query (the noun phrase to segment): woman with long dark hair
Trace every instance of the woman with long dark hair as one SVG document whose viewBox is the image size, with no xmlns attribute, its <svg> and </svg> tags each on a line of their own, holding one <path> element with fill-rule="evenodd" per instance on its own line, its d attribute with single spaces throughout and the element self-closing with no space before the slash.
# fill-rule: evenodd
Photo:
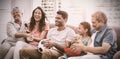
<svg viewBox="0 0 120 59">
<path fill-rule="evenodd" d="M 30 35 L 31 33 L 31 37 L 25 38 L 27 39 L 27 43 L 25 42 L 20 42 L 22 41 L 17 42 L 14 53 L 14 59 L 20 59 L 19 54 L 20 49 L 23 48 L 29 47 L 32 48 L 37 48 L 39 41 L 46 38 L 46 35 L 48 31 L 49 27 L 49 25 L 45 22 L 46 18 L 45 14 L 42 9 L 41 7 L 38 7 L 34 9 L 32 13 L 32 18 L 31 16 L 30 23 L 29 22 L 28 26 L 26 25 L 27 28 L 28 27 L 27 31 Z M 30 44 L 27 44 L 28 43 Z"/>
<path fill-rule="evenodd" d="M 47 23 L 45 21 L 46 17 L 44 12 L 43 11 L 40 7 L 38 7 L 34 9 L 32 13 L 32 15 L 29 26 L 29 30 L 32 35 L 34 40 L 32 42 L 30 41 L 29 43 L 37 46 L 39 44 L 37 43 L 39 42 L 35 43 L 36 41 L 40 41 L 40 40 L 45 38 L 47 32 L 49 27 Z"/>
</svg>

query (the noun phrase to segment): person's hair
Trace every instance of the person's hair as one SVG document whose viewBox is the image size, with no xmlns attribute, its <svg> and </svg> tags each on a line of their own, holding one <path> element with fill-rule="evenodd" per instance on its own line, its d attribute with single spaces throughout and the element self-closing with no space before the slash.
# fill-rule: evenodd
<svg viewBox="0 0 120 59">
<path fill-rule="evenodd" d="M 66 19 L 67 22 L 68 17 L 68 13 L 64 11 L 59 10 L 58 12 L 57 10 L 57 14 L 59 14 L 64 18 L 62 19 Z"/>
<path fill-rule="evenodd" d="M 107 18 L 105 14 L 101 11 L 99 11 L 95 12 L 92 16 L 93 17 L 95 17 L 98 22 L 99 22 L 103 21 L 105 25 L 107 22 Z"/>
<path fill-rule="evenodd" d="M 39 28 L 38 28 L 40 33 L 41 31 L 42 33 L 42 29 L 43 31 L 45 24 L 46 26 L 45 22 L 46 16 L 44 12 L 41 7 L 38 7 L 34 9 L 32 13 L 32 16 L 30 20 L 30 30 L 31 32 L 34 28 L 36 23 L 35 21 L 34 14 L 36 9 L 39 9 L 42 13 L 41 20 L 39 22 Z"/>
<path fill-rule="evenodd" d="M 91 36 L 91 27 L 89 23 L 87 22 L 81 22 L 80 25 L 82 25 L 84 29 L 88 29 L 87 34 L 89 36 Z"/>
<path fill-rule="evenodd" d="M 18 11 L 22 13 L 22 10 L 18 7 L 14 7 L 11 12 L 12 14 L 16 11 Z"/>
</svg>

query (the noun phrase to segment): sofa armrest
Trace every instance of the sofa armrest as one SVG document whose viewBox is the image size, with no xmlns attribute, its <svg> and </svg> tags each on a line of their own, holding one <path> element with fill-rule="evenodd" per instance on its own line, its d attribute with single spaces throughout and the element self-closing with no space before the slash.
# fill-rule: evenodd
<svg viewBox="0 0 120 59">
<path fill-rule="evenodd" d="M 117 51 L 113 57 L 113 59 L 120 59 L 120 51 L 118 51 L 118 53 Z"/>
</svg>

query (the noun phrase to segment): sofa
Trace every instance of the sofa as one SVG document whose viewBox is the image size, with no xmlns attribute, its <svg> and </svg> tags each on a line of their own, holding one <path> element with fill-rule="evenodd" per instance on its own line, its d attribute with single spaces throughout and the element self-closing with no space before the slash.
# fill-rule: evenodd
<svg viewBox="0 0 120 59">
<path fill-rule="evenodd" d="M 117 44 L 118 48 L 117 46 L 117 52 L 113 57 L 113 59 L 119 59 L 120 57 L 120 26 L 110 26 L 116 31 L 117 37 Z M 78 33 L 77 28 L 75 26 L 67 25 L 66 26 L 71 28 L 76 32 L 74 33 Z M 50 28 L 52 28 L 56 26 L 54 24 L 50 24 Z"/>
<path fill-rule="evenodd" d="M 117 52 L 113 57 L 113 59 L 119 59 L 120 57 L 120 26 L 109 26 L 114 29 L 117 35 Z M 67 25 L 66 26 L 71 28 L 76 32 L 74 33 L 78 33 L 77 28 L 75 26 Z M 56 26 L 54 24 L 50 24 L 50 28 L 52 28 Z"/>
</svg>

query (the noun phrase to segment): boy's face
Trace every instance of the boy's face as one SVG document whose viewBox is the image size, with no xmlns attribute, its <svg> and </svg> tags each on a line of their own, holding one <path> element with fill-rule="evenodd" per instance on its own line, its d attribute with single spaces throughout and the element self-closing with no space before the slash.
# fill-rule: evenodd
<svg viewBox="0 0 120 59">
<path fill-rule="evenodd" d="M 84 29 L 83 25 L 80 24 L 78 28 L 78 31 L 80 35 L 84 35 L 82 34 L 86 33 L 86 29 Z"/>
</svg>

